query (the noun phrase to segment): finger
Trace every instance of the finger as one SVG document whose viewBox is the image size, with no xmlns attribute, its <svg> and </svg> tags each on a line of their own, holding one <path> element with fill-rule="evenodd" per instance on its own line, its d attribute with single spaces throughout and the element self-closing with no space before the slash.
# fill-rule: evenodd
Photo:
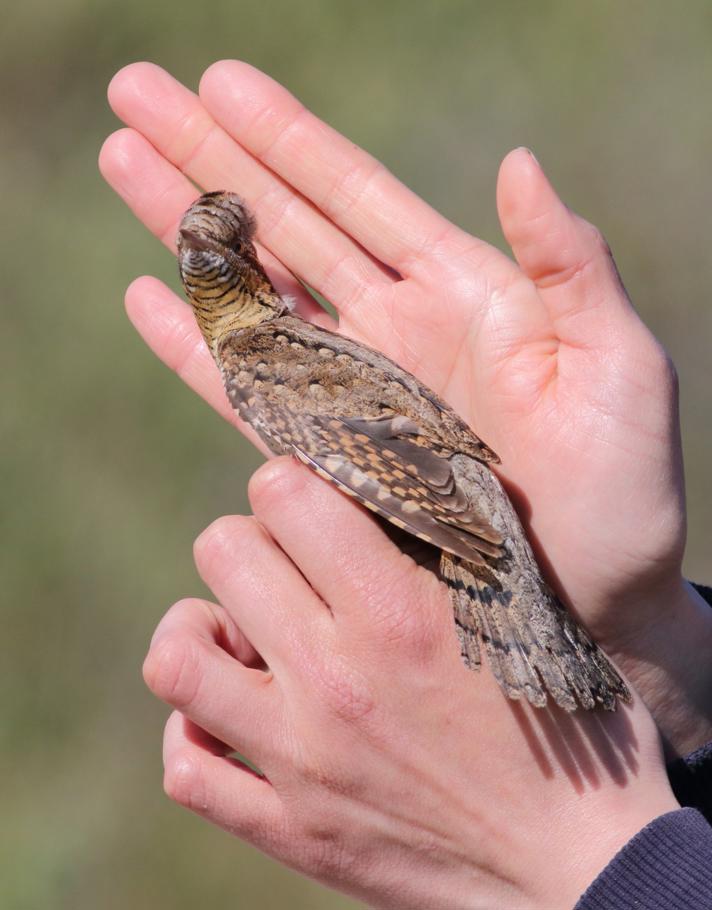
<svg viewBox="0 0 712 910">
<path fill-rule="evenodd" d="M 163 757 L 164 767 L 170 757 L 171 751 L 171 743 L 175 742 L 178 732 L 182 742 L 188 742 L 213 755 L 223 757 L 233 755 L 235 750 L 198 726 L 178 711 L 173 711 L 169 716 L 164 732 L 163 751 Z"/>
<path fill-rule="evenodd" d="M 559 337 L 570 343 L 594 344 L 599 340 L 610 340 L 611 319 L 633 313 L 621 283 L 610 251 L 600 234 L 594 227 L 573 213 L 562 203 L 534 157 L 528 150 L 520 148 L 510 153 L 502 163 L 498 183 L 497 200 L 503 231 L 522 270 L 536 284 Z"/>
<path fill-rule="evenodd" d="M 368 512 L 303 466 L 289 459 L 279 458 L 259 469 L 251 479 L 249 493 L 255 515 L 331 608 L 336 622 L 342 621 L 365 628 L 372 645 L 382 641 L 389 646 L 396 640 L 421 654 L 438 646 L 452 630 L 451 616 L 443 588 L 433 573 L 420 568 L 391 541 Z"/>
<path fill-rule="evenodd" d="M 126 203 L 140 221 L 174 253 L 179 222 L 185 211 L 198 195 L 196 188 L 183 174 L 159 154 L 143 136 L 131 129 L 123 129 L 109 136 L 103 145 L 99 157 L 99 166 L 102 174 L 109 184 Z M 258 248 L 259 255 L 278 291 L 295 298 L 297 311 L 305 318 L 324 324 L 332 324 L 331 320 L 316 302 L 273 255 L 262 248 Z"/>
<path fill-rule="evenodd" d="M 160 621 L 152 638 L 152 643 L 158 641 L 166 632 L 191 629 L 194 633 L 212 641 L 245 666 L 262 669 L 263 663 L 262 658 L 233 619 L 222 606 L 199 598 L 185 598 L 172 606 Z"/>
<path fill-rule="evenodd" d="M 170 611 L 164 626 L 154 637 L 143 666 L 144 680 L 155 695 L 178 710 L 217 739 L 250 758 L 260 767 L 265 767 L 281 749 L 276 732 L 280 727 L 282 708 L 279 690 L 274 684 L 272 674 L 248 668 L 229 655 L 217 642 L 215 622 L 204 609 L 189 609 L 188 602 L 181 602 Z"/>
<path fill-rule="evenodd" d="M 160 153 L 199 185 L 207 189 L 235 189 L 244 197 L 257 216 L 259 240 L 285 265 L 339 308 L 360 297 L 368 285 L 390 283 L 383 269 L 355 242 L 340 231 L 312 206 L 233 140 L 209 115 L 197 96 L 159 67 L 144 63 L 127 66 L 115 76 L 109 87 L 109 100 L 117 116 L 144 136 Z"/>
<path fill-rule="evenodd" d="M 295 661 L 308 660 L 327 649 L 331 640 L 332 624 L 329 612 L 285 553 L 279 548 L 261 525 L 251 517 L 229 516 L 214 521 L 195 542 L 195 559 L 200 575 L 278 676 L 293 672 Z"/>
<path fill-rule="evenodd" d="M 393 176 L 384 165 L 312 114 L 280 84 L 247 63 L 227 59 L 210 66 L 200 82 L 200 96 L 206 108 L 220 125 L 244 147 L 308 199 L 371 253 L 404 277 L 438 252 L 439 247 L 464 244 L 471 248 L 473 240 L 432 208 Z"/>
<path fill-rule="evenodd" d="M 164 737 L 164 789 L 171 799 L 266 852 L 273 852 L 279 844 L 279 833 L 283 828 L 283 809 L 281 801 L 269 781 L 226 757 L 214 740 L 202 736 L 179 712 L 174 712 L 167 722 Z"/>
</svg>

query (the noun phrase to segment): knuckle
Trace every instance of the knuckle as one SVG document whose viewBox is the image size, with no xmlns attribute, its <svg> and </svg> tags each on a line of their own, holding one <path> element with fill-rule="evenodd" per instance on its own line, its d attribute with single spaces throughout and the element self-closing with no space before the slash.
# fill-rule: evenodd
<svg viewBox="0 0 712 910">
<path fill-rule="evenodd" d="M 195 642 L 187 633 L 172 633 L 165 634 L 150 650 L 143 667 L 144 681 L 155 695 L 177 708 L 182 709 L 187 707 L 195 701 L 200 685 L 202 673 L 201 665 Z"/>
<path fill-rule="evenodd" d="M 218 518 L 207 527 L 196 540 L 194 546 L 194 556 L 196 564 L 201 572 L 212 574 L 226 561 L 231 562 L 236 547 L 242 546 L 245 540 L 258 533 L 254 520 L 248 516 L 231 515 Z"/>
<path fill-rule="evenodd" d="M 335 752 L 327 754 L 323 751 L 308 749 L 300 746 L 291 750 L 291 768 L 293 769 L 296 785 L 301 790 L 316 791 L 316 797 L 320 804 L 328 795 L 342 798 L 357 799 L 363 796 L 367 788 L 362 778 L 362 772 L 352 758 L 343 763 Z M 294 821 L 306 824 L 314 822 L 314 817 L 301 815 L 298 810 Z"/>
<path fill-rule="evenodd" d="M 277 505 L 282 505 L 301 492 L 308 478 L 307 472 L 291 458 L 285 457 L 279 457 L 264 464 L 254 473 L 248 484 L 248 497 L 255 513 L 266 511 Z"/>
<path fill-rule="evenodd" d="M 151 649 L 169 630 L 174 630 L 184 625 L 186 618 L 195 616 L 198 611 L 210 621 L 211 628 L 215 623 L 215 616 L 209 603 L 201 599 L 192 597 L 185 597 L 173 604 L 166 612 L 160 621 L 151 639 Z"/>
<path fill-rule="evenodd" d="M 164 791 L 169 798 L 180 805 L 195 811 L 206 812 L 208 808 L 203 770 L 195 755 L 184 752 L 179 752 L 166 763 L 163 781 Z"/>
<path fill-rule="evenodd" d="M 613 254 L 609 245 L 608 242 L 599 228 L 597 228 L 595 224 L 588 224 L 588 238 L 589 242 L 593 248 L 599 255 L 612 258 Z"/>
<path fill-rule="evenodd" d="M 599 228 L 595 225 L 583 219 L 579 219 L 587 245 L 591 250 L 593 255 L 589 258 L 595 258 L 596 254 L 606 257 L 612 257 L 612 251 L 605 237 Z"/>
<path fill-rule="evenodd" d="M 353 723 L 364 720 L 374 711 L 375 701 L 371 688 L 362 674 L 352 667 L 346 667 L 342 664 L 323 668 L 320 677 L 321 689 L 325 699 L 331 711 L 338 719 L 348 723 Z"/>
<path fill-rule="evenodd" d="M 179 600 L 171 606 L 166 615 L 167 617 L 174 615 L 178 618 L 189 616 L 199 613 L 214 623 L 216 619 L 213 605 L 207 601 L 199 597 L 187 596 Z"/>
<path fill-rule="evenodd" d="M 656 348 L 654 356 L 654 361 L 661 381 L 667 390 L 676 396 L 679 392 L 679 375 L 676 367 L 670 355 L 663 345 L 656 341 Z"/>
<path fill-rule="evenodd" d="M 307 814 L 302 810 L 287 823 L 288 841 L 293 845 L 289 863 L 299 872 L 318 879 L 323 882 L 343 882 L 350 877 L 357 858 L 342 822 L 322 806 L 315 812 Z"/>
<path fill-rule="evenodd" d="M 361 153 L 350 166 L 346 168 L 336 177 L 328 191 L 320 202 L 327 214 L 331 216 L 338 215 L 342 216 L 359 203 L 377 183 L 386 170 L 383 164 L 366 153 Z"/>
<path fill-rule="evenodd" d="M 396 575 L 383 585 L 377 596 L 372 598 L 369 618 L 373 626 L 373 634 L 382 647 L 390 650 L 407 651 L 408 657 L 419 662 L 427 662 L 433 657 L 442 641 L 441 629 L 442 605 L 445 596 L 442 586 L 434 574 L 424 569 L 416 570 L 409 566 L 405 576 Z"/>
<path fill-rule="evenodd" d="M 654 392 L 656 396 L 665 395 L 669 401 L 676 402 L 679 394 L 679 377 L 677 369 L 669 353 L 663 345 L 646 327 L 638 322 L 638 329 L 636 367 L 635 375 L 638 380 L 646 384 Z"/>
<path fill-rule="evenodd" d="M 308 852 L 310 874 L 323 882 L 342 882 L 350 877 L 350 873 L 353 863 L 346 850 L 341 832 L 332 828 L 325 827 L 320 829 L 314 829 L 311 833 Z"/>
</svg>

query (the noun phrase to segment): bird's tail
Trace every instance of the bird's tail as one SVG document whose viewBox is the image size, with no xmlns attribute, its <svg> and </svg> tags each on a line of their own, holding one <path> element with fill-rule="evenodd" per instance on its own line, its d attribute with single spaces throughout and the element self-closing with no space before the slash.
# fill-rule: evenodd
<svg viewBox="0 0 712 910">
<path fill-rule="evenodd" d="M 630 692 L 616 669 L 587 633 L 564 608 L 556 596 L 541 578 L 532 556 L 529 571 L 522 571 L 521 560 L 507 578 L 507 566 L 494 568 L 477 566 L 444 551 L 441 558 L 441 575 L 449 587 L 463 659 L 468 668 L 478 669 L 480 665 L 480 640 L 484 643 L 489 665 L 500 686 L 511 699 L 519 699 L 523 696 L 535 707 L 545 706 L 548 694 L 564 710 L 573 711 L 579 706 L 589 709 L 601 704 L 606 710 L 615 710 L 617 699 L 627 702 L 631 700 Z"/>
</svg>

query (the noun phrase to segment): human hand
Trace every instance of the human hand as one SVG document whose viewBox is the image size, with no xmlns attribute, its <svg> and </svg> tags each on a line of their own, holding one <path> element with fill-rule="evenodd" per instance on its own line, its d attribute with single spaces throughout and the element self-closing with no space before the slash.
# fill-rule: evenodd
<svg viewBox="0 0 712 910">
<path fill-rule="evenodd" d="M 183 600 L 169 611 L 157 629 L 143 671 L 152 691 L 176 709 L 167 723 L 164 742 L 165 788 L 173 799 L 299 871 L 379 907 L 418 910 L 497 907 L 503 910 L 567 910 L 620 848 L 651 819 L 677 807 L 667 782 L 655 727 L 641 700 L 615 713 L 535 709 L 506 701 L 489 673 L 476 678 L 461 665 L 448 598 L 435 576 L 402 554 L 367 513 L 298 464 L 282 457 L 260 469 L 249 486 L 254 518 L 232 516 L 213 523 L 195 544 L 199 573 L 223 605 Z M 228 757 L 232 749 L 252 760 L 266 776 L 261 779 Z"/>
<path fill-rule="evenodd" d="M 111 136 L 102 150 L 101 166 L 106 178 L 145 223 L 172 248 L 178 219 L 197 194 L 193 182 L 207 189 L 237 189 L 256 212 L 265 261 L 279 290 L 296 295 L 303 316 L 327 320 L 289 273 L 321 292 L 339 311 L 339 330 L 382 350 L 442 395 L 502 457 L 501 473 L 519 504 L 540 556 L 561 593 L 641 691 L 667 739 L 680 750 L 712 736 L 707 698 L 711 662 L 688 661 L 688 653 L 712 642 L 712 616 L 683 580 L 684 502 L 674 371 L 663 351 L 631 307 L 600 233 L 564 208 L 530 153 L 517 149 L 502 164 L 498 187 L 499 218 L 518 263 L 449 223 L 408 190 L 373 159 L 304 110 L 282 87 L 244 63 L 222 62 L 206 71 L 198 98 L 157 67 L 139 63 L 118 73 L 108 93 L 114 110 L 130 127 Z M 142 278 L 127 293 L 128 313 L 154 351 L 221 412 L 233 420 L 216 370 L 189 311 L 165 286 Z"/>
</svg>

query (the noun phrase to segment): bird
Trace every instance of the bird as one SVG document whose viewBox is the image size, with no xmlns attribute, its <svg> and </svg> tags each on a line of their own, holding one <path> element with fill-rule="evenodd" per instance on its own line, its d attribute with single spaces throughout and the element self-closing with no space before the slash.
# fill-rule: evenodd
<svg viewBox="0 0 712 910">
<path fill-rule="evenodd" d="M 439 552 L 439 573 L 449 592 L 462 660 L 469 669 L 480 670 L 482 644 L 491 672 L 508 698 L 543 708 L 550 698 L 566 712 L 599 707 L 615 711 L 618 701 L 631 702 L 631 693 L 616 668 L 546 583 L 517 514 L 493 468 L 499 457 L 438 395 L 383 354 L 363 344 L 302 319 L 271 282 L 255 249 L 256 219 L 243 199 L 231 191 L 213 191 L 201 195 L 183 215 L 176 240 L 180 278 L 204 339 L 221 374 L 228 400 L 241 419 L 252 427 L 274 455 L 292 455 L 324 479 L 406 535 Z"/>
</svg>

